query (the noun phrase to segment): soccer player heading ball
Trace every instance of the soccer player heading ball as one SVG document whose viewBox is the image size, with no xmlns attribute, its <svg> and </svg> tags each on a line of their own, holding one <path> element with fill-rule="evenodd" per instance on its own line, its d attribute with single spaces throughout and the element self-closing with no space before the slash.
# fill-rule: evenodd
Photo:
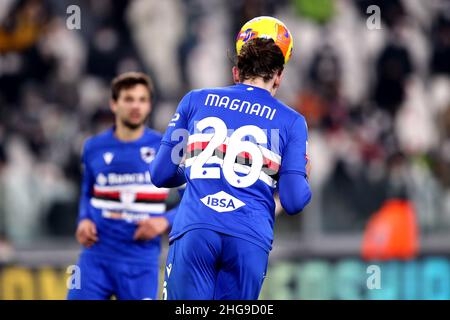
<svg viewBox="0 0 450 320">
<path fill-rule="evenodd" d="M 273 97 L 282 81 L 284 65 L 288 61 L 292 48 L 292 38 L 287 28 L 280 21 L 270 17 L 260 17 L 252 20 L 243 27 L 237 38 L 237 62 L 233 69 L 234 85 L 222 88 L 208 88 L 191 91 L 182 99 L 174 116 L 169 124 L 156 157 L 150 168 L 153 183 L 160 187 L 170 187 L 187 183 L 186 191 L 179 207 L 170 236 L 170 244 L 166 267 L 163 297 L 169 299 L 257 299 L 265 277 L 269 253 L 272 247 L 275 202 L 274 193 L 278 191 L 282 205 L 288 214 L 297 214 L 310 202 L 311 194 L 307 179 L 309 168 L 306 151 L 307 141 L 307 127 L 304 117 Z"/>
</svg>

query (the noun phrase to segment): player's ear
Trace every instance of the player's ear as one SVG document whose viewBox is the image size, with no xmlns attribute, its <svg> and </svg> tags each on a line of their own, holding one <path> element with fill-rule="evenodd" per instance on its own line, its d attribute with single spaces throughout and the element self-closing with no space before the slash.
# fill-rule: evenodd
<svg viewBox="0 0 450 320">
<path fill-rule="evenodd" d="M 233 66 L 232 70 L 233 80 L 235 84 L 240 83 L 239 71 L 237 67 L 235 66 Z"/>
<path fill-rule="evenodd" d="M 116 101 L 112 99 L 109 100 L 110 110 L 114 113 L 116 113 L 117 108 Z"/>
<path fill-rule="evenodd" d="M 284 74 L 283 70 L 280 71 L 276 74 L 274 79 L 273 88 L 274 90 L 278 89 L 280 85 L 283 78 Z"/>
</svg>

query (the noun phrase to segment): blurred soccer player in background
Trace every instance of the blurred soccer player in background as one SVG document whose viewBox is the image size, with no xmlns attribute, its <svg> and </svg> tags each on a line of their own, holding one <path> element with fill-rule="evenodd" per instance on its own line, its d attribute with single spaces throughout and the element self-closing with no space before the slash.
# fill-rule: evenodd
<svg viewBox="0 0 450 320">
<path fill-rule="evenodd" d="M 170 228 L 176 209 L 167 212 L 165 203 L 169 190 L 155 187 L 150 178 L 148 164 L 153 160 L 162 136 L 144 125 L 151 111 L 152 82 L 150 78 L 141 73 L 128 72 L 118 76 L 112 82 L 110 107 L 115 116 L 115 126 L 85 141 L 82 159 L 84 170 L 77 231 L 76 238 L 83 247 L 78 263 L 81 273 L 80 288 L 69 289 L 68 299 L 110 299 L 113 295 L 118 299 L 157 299 L 160 246 L 160 235 Z"/>
<path fill-rule="evenodd" d="M 307 179 L 309 168 L 307 156 L 307 127 L 304 117 L 273 97 L 282 82 L 284 66 L 290 56 L 292 45 L 292 36 L 281 21 L 268 17 L 254 18 L 242 28 L 237 40 L 245 43 L 238 47 L 237 65 L 233 68 L 234 86 L 191 91 L 182 99 L 174 116 L 169 124 L 156 158 L 149 168 L 156 186 L 165 187 L 180 185 L 187 181 L 187 187 L 179 208 L 170 236 L 170 244 L 166 267 L 163 298 L 174 299 L 257 299 L 266 274 L 269 254 L 272 247 L 275 203 L 273 194 L 278 190 L 282 205 L 288 214 L 295 214 L 303 210 L 312 197 Z"/>
</svg>

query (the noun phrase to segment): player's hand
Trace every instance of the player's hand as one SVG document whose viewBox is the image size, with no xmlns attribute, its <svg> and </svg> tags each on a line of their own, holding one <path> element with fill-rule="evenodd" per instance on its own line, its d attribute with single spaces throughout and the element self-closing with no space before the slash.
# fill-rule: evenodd
<svg viewBox="0 0 450 320">
<path fill-rule="evenodd" d="M 306 161 L 307 159 L 306 165 L 306 169 L 307 179 L 311 178 L 310 177 L 311 167 L 311 163 L 308 155 L 306 155 Z"/>
<path fill-rule="evenodd" d="M 98 241 L 96 226 L 94 222 L 89 219 L 84 219 L 79 222 L 76 232 L 76 238 L 79 243 L 84 246 L 88 248 L 92 246 L 94 243 Z"/>
<path fill-rule="evenodd" d="M 274 196 L 275 206 L 275 216 L 276 216 L 280 215 L 283 211 L 283 210 L 280 199 L 279 194 L 275 194 Z"/>
<path fill-rule="evenodd" d="M 150 218 L 139 221 L 137 230 L 134 235 L 134 240 L 150 240 L 163 233 L 168 229 L 169 223 L 165 217 L 153 217 L 155 218 Z"/>
</svg>

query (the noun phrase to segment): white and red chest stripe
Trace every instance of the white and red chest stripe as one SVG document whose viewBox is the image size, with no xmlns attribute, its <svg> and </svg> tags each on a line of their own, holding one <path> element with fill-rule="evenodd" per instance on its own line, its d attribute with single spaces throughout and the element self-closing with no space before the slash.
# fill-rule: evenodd
<svg viewBox="0 0 450 320">
<path fill-rule="evenodd" d="M 95 184 L 93 188 L 93 195 L 91 199 L 91 205 L 97 209 L 118 211 L 122 210 L 145 213 L 158 214 L 163 214 L 166 210 L 166 206 L 165 202 L 169 194 L 169 189 L 165 188 L 158 188 L 150 184 L 131 184 L 123 185 L 103 186 Z"/>
</svg>

